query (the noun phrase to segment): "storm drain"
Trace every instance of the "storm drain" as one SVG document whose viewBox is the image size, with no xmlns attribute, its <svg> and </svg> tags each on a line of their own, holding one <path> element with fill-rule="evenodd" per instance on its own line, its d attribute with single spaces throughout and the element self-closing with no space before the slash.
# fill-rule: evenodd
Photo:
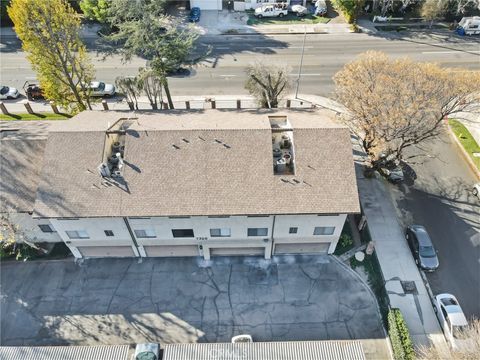
<svg viewBox="0 0 480 360">
<path fill-rule="evenodd" d="M 417 295 L 418 293 L 415 282 L 413 281 L 401 281 L 401 285 L 405 294 L 413 294 Z"/>
</svg>

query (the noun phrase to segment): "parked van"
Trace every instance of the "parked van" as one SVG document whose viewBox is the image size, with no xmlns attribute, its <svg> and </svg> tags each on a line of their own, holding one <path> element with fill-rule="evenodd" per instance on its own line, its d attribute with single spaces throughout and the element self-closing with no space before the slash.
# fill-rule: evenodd
<svg viewBox="0 0 480 360">
<path fill-rule="evenodd" d="M 289 13 L 288 12 L 286 4 L 278 4 L 264 5 L 260 7 L 255 9 L 255 15 L 257 18 L 268 17 L 281 17 L 285 16 Z"/>
<path fill-rule="evenodd" d="M 476 35 L 480 34 L 480 16 L 476 16 L 474 17 L 463 17 L 459 23 L 457 28 L 456 30 L 459 35 Z"/>
</svg>

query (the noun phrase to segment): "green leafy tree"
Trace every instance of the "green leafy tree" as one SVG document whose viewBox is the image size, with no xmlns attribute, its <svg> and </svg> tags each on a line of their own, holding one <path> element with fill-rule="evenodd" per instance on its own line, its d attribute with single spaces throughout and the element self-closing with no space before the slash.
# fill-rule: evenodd
<svg viewBox="0 0 480 360">
<path fill-rule="evenodd" d="M 72 112 L 82 111 L 91 107 L 89 96 L 90 92 L 89 85 L 94 75 L 94 69 L 88 57 L 86 49 L 79 36 L 80 28 L 80 18 L 71 6 L 64 0 L 44 0 L 40 1 L 22 0 L 13 0 L 8 8 L 8 13 L 14 24 L 14 29 L 22 42 L 22 46 L 33 69 L 37 72 L 37 76 L 47 98 L 68 109 Z"/>
<path fill-rule="evenodd" d="M 357 18 L 362 10 L 364 6 L 366 0 L 332 0 L 332 3 L 335 9 L 343 14 L 350 25 L 356 22 Z"/>
<path fill-rule="evenodd" d="M 127 0 L 113 0 L 109 20 L 111 27 L 119 31 L 105 37 L 110 42 L 122 44 L 121 52 L 126 62 L 136 55 L 149 60 L 149 66 L 159 78 L 165 92 L 170 108 L 174 107 L 169 88 L 167 76 L 178 69 L 183 65 L 187 65 L 193 62 L 190 58 L 195 42 L 199 36 L 196 30 L 190 26 L 186 26 L 178 19 L 163 15 L 160 5 L 154 5 L 153 1 L 139 0 L 137 9 L 132 9 L 131 3 Z"/>
<path fill-rule="evenodd" d="M 247 75 L 247 79 L 244 87 L 256 98 L 261 107 L 270 108 L 277 108 L 282 95 L 290 88 L 289 70 L 287 67 L 273 64 L 267 64 L 259 61 L 247 67 L 246 71 Z"/>
<path fill-rule="evenodd" d="M 80 7 L 86 18 L 92 20 L 96 20 L 101 23 L 105 23 L 107 20 L 107 16 L 108 16 L 111 3 L 112 0 L 81 0 Z"/>
</svg>

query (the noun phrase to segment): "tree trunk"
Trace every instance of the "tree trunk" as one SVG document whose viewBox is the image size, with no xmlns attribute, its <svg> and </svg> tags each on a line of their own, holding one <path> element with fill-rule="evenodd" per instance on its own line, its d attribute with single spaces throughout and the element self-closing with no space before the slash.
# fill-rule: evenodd
<svg viewBox="0 0 480 360">
<path fill-rule="evenodd" d="M 166 76 L 162 76 L 162 81 L 166 96 L 167 96 L 168 103 L 169 105 L 169 109 L 174 109 L 174 105 L 171 96 L 168 84 L 168 80 L 167 80 Z"/>
</svg>

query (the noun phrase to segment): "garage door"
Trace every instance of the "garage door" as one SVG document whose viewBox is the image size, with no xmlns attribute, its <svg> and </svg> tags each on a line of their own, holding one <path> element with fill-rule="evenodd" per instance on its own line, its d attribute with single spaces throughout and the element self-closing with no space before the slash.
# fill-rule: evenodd
<svg viewBox="0 0 480 360">
<path fill-rule="evenodd" d="M 225 256 L 248 255 L 259 255 L 264 256 L 265 250 L 264 246 L 259 248 L 257 247 L 242 247 L 240 248 L 210 248 L 210 256 Z"/>
<path fill-rule="evenodd" d="M 194 245 L 179 245 L 177 246 L 144 246 L 145 252 L 148 257 L 174 257 L 195 256 L 199 256 L 198 246 Z"/>
<path fill-rule="evenodd" d="M 310 254 L 323 253 L 327 253 L 330 245 L 330 243 L 291 243 L 287 244 L 275 244 L 274 255 L 282 254 Z"/>
<path fill-rule="evenodd" d="M 134 257 L 135 255 L 131 246 L 84 246 L 82 247 L 78 247 L 78 249 L 82 255 L 82 256 L 87 257 Z"/>
<path fill-rule="evenodd" d="M 202 11 L 203 10 L 222 10 L 222 0 L 192 0 L 190 1 L 191 7 L 200 7 Z"/>
</svg>

